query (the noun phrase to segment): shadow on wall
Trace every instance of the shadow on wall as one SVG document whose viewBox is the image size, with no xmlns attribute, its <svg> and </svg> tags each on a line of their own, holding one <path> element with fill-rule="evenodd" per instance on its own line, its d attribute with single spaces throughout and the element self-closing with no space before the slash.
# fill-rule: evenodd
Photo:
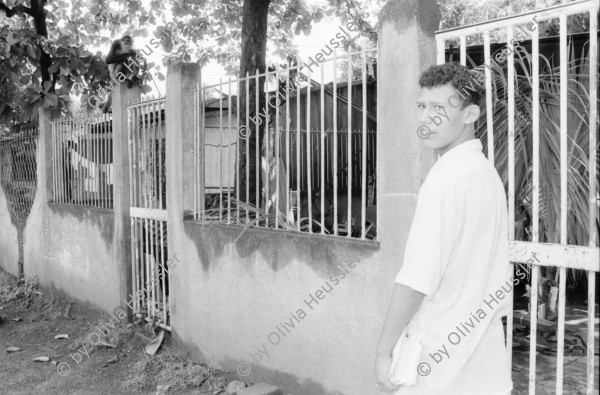
<svg viewBox="0 0 600 395">
<path fill-rule="evenodd" d="M 259 251 L 266 263 L 276 272 L 300 257 L 311 268 L 324 276 L 329 276 L 333 274 L 337 264 L 360 263 L 366 260 L 379 250 L 379 244 L 371 241 L 362 242 L 355 240 L 346 240 L 340 237 L 323 236 L 305 233 L 253 228 L 244 230 L 241 226 L 214 224 L 209 225 L 188 221 L 184 221 L 184 230 L 190 241 L 194 243 L 196 251 L 205 272 L 209 270 L 211 263 L 223 256 L 226 246 L 233 243 L 233 247 L 240 258 L 250 258 Z"/>
</svg>

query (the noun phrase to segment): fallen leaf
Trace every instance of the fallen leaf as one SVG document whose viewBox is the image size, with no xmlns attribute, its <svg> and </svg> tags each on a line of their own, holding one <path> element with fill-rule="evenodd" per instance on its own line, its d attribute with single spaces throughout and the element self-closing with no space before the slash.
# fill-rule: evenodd
<svg viewBox="0 0 600 395">
<path fill-rule="evenodd" d="M 162 343 L 164 336 L 164 331 L 161 330 L 161 331 L 158 336 L 151 341 L 151 342 L 146 345 L 145 350 L 147 354 L 151 355 L 155 355 Z"/>
<path fill-rule="evenodd" d="M 69 335 L 67 334 L 60 334 L 55 336 L 55 339 L 69 339 Z"/>
<path fill-rule="evenodd" d="M 22 349 L 17 347 L 8 347 L 7 346 L 6 351 L 10 353 L 11 352 L 15 352 L 22 351 Z"/>
<path fill-rule="evenodd" d="M 101 340 L 95 345 L 101 345 L 107 347 L 114 348 L 118 347 L 116 345 L 109 343 L 103 340 Z"/>
<path fill-rule="evenodd" d="M 17 322 L 23 321 L 22 320 L 22 319 L 18 317 L 14 317 L 16 318 L 12 318 L 11 320 Z"/>
<path fill-rule="evenodd" d="M 111 364 L 116 363 L 120 360 L 119 359 L 118 355 L 116 356 L 115 356 L 107 361 L 107 364 Z"/>
<path fill-rule="evenodd" d="M 49 362 L 50 360 L 50 358 L 45 356 L 41 356 L 43 357 L 38 357 L 33 360 L 36 362 Z"/>
<path fill-rule="evenodd" d="M 57 365 L 57 361 L 51 361 L 52 364 L 56 366 Z"/>
</svg>

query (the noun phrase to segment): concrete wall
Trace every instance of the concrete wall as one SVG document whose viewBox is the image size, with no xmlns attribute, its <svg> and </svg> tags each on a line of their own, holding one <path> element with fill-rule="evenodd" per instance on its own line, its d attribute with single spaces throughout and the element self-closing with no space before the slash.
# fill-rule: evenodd
<svg viewBox="0 0 600 395">
<path fill-rule="evenodd" d="M 375 393 L 373 371 L 376 346 L 393 286 L 393 280 L 400 266 L 415 207 L 419 188 L 433 162 L 433 153 L 423 146 L 416 132 L 418 125 L 413 117 L 420 73 L 435 62 L 434 32 L 438 27 L 440 14 L 434 0 L 408 1 L 392 0 L 380 13 L 378 75 L 378 195 L 378 242 L 363 241 L 262 229 L 247 229 L 232 225 L 203 224 L 183 219 L 193 208 L 193 132 L 190 102 L 184 87 L 193 86 L 201 77 L 197 65 L 170 66 L 167 78 L 167 157 L 172 159 L 167 166 L 167 192 L 169 227 L 169 251 L 177 255 L 178 262 L 171 266 L 170 300 L 172 311 L 172 332 L 175 340 L 191 348 L 205 362 L 236 372 L 240 379 L 272 382 L 284 388 L 284 393 L 317 394 L 351 394 L 362 395 Z"/>
<path fill-rule="evenodd" d="M 273 382 L 285 388 L 285 393 L 320 394 L 369 394 L 373 389 L 372 371 L 376 346 L 391 288 L 391 281 L 398 267 L 398 261 L 385 261 L 379 243 L 354 241 L 271 230 L 244 230 L 240 227 L 223 225 L 204 226 L 187 220 L 174 250 L 180 262 L 171 271 L 172 279 L 173 333 L 177 340 L 193 348 L 205 361 L 238 373 L 239 379 Z"/>
<path fill-rule="evenodd" d="M 0 186 L 0 266 L 5 270 L 14 275 L 18 275 L 18 262 L 19 258 L 18 235 L 17 228 L 11 219 L 11 216 L 8 207 L 8 202 L 5 194 L 2 188 Z"/>
<path fill-rule="evenodd" d="M 199 65 L 171 65 L 167 77 L 167 151 L 168 251 L 178 259 L 171 264 L 170 296 L 172 333 L 176 341 L 189 347 L 206 363 L 236 371 L 240 379 L 273 382 L 283 387 L 285 393 L 318 394 L 374 394 L 373 367 L 376 346 L 396 273 L 400 267 L 406 240 L 414 212 L 418 190 L 434 159 L 417 137 L 417 121 L 413 116 L 420 72 L 435 62 L 434 32 L 439 24 L 440 14 L 434 0 L 391 0 L 381 12 L 379 25 L 377 188 L 378 241 L 364 241 L 261 229 L 245 230 L 240 226 L 208 225 L 189 220 L 195 194 L 193 101 L 188 88 L 201 80 Z M 122 87 L 113 91 L 115 194 L 114 211 L 48 203 L 52 184 L 48 118 L 41 116 L 38 164 L 39 190 L 26 228 L 25 272 L 39 275 L 42 285 L 62 290 L 74 297 L 110 311 L 126 302 L 131 276 L 130 272 L 128 170 L 126 126 L 126 105 L 134 101 L 140 94 Z M 5 201 L 0 193 L 0 246 L 10 262 L 15 259 L 15 230 L 6 226 Z M 204 183 L 204 171 L 201 167 L 200 184 Z M 200 135 L 200 147 L 206 136 Z M 199 195 L 205 196 L 201 185 Z"/>
<path fill-rule="evenodd" d="M 23 252 L 24 274 L 37 275 L 42 286 L 54 290 L 61 291 L 73 298 L 110 312 L 128 302 L 130 278 L 129 229 L 128 215 L 129 205 L 128 193 L 129 185 L 128 178 L 126 105 L 140 99 L 139 88 L 127 89 L 123 87 L 113 90 L 113 136 L 115 149 L 113 153 L 114 173 L 114 209 L 104 209 L 68 204 L 53 203 L 51 122 L 44 110 L 40 112 L 40 129 L 37 152 L 37 175 L 38 185 L 35 199 L 24 229 Z M 0 190 L 0 265 L 12 274 L 17 274 L 19 257 L 16 228 L 10 221 L 5 196 Z"/>
<path fill-rule="evenodd" d="M 50 136 L 50 120 L 44 112 L 40 112 L 40 131 L 37 160 L 38 166 L 38 186 L 36 196 L 25 229 L 24 258 L 24 273 L 37 275 L 41 285 L 50 289 L 60 291 L 76 299 L 108 311 L 122 305 L 118 290 L 121 262 L 114 262 L 114 214 L 112 210 L 85 207 L 76 205 L 52 203 L 52 154 Z"/>
</svg>

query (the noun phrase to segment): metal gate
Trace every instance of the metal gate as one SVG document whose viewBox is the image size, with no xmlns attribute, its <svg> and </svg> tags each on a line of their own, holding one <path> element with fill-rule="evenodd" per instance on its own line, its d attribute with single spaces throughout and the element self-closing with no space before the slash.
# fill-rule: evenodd
<svg viewBox="0 0 600 395">
<path fill-rule="evenodd" d="M 165 111 L 166 99 L 158 99 L 128 106 L 128 123 L 131 231 L 133 311 L 138 316 L 170 331 L 169 284 L 169 255 L 167 239 L 168 229 L 166 203 L 165 140 L 166 134 Z"/>
<path fill-rule="evenodd" d="M 563 394 L 563 383 L 573 377 L 564 378 L 565 356 L 565 312 L 567 271 L 580 270 L 587 274 L 587 314 L 578 321 L 587 323 L 586 359 L 583 376 L 587 395 L 594 392 L 595 365 L 595 277 L 599 269 L 598 229 L 597 132 L 597 71 L 598 63 L 597 30 L 598 1 L 578 1 L 515 16 L 436 33 L 438 65 L 446 61 L 446 41 L 454 42 L 460 47 L 459 58 L 461 64 L 473 67 L 486 91 L 486 102 L 478 130 L 487 149 L 488 159 L 495 164 L 507 185 L 509 219 L 510 261 L 526 271 L 530 280 L 529 310 L 522 313 L 529 328 L 529 376 L 527 385 L 530 395 L 536 392 L 536 368 L 539 329 L 548 322 L 537 301 L 545 288 L 539 287 L 541 267 L 557 268 L 558 304 L 556 332 L 555 394 Z M 540 52 L 540 30 L 558 21 L 560 65 L 548 71 L 549 64 Z M 580 54 L 575 54 L 575 63 L 568 61 L 575 51 L 575 35 L 567 32 L 567 18 L 575 15 L 590 19 L 586 29 L 578 35 L 582 43 Z M 507 343 L 513 356 L 514 316 L 520 312 L 511 312 L 507 318 Z M 479 51 L 469 51 L 473 56 L 467 64 L 467 38 L 476 42 L 483 37 L 483 58 Z M 549 141 L 554 154 L 539 155 L 549 148 Z M 540 385 L 555 381 L 550 372 L 550 380 L 538 381 Z M 524 215 L 518 219 L 529 224 L 522 226 L 517 221 L 520 212 Z M 499 37 L 498 43 L 491 44 L 491 37 Z M 572 115 L 580 115 L 574 125 Z M 474 61 L 478 57 L 484 63 Z"/>
</svg>

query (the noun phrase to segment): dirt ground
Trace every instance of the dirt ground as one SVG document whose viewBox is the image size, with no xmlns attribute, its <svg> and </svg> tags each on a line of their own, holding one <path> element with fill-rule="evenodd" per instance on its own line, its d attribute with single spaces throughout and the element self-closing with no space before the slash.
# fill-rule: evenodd
<svg viewBox="0 0 600 395">
<path fill-rule="evenodd" d="M 145 346 L 154 335 L 152 327 L 140 324 L 128 325 L 124 319 L 82 307 L 37 291 L 35 279 L 30 279 L 18 285 L 15 279 L 0 271 L 0 394 L 93 394 L 168 393 L 224 394 L 229 373 L 215 370 L 192 360 L 185 351 L 174 348 L 167 332 L 159 350 L 153 357 L 145 353 Z M 38 363 L 34 359 L 47 356 L 48 361 Z M 10 347 L 17 347 L 20 351 L 9 352 Z M 57 335 L 68 335 L 68 338 L 56 338 Z"/>
<path fill-rule="evenodd" d="M 157 355 L 150 356 L 145 353 L 145 347 L 160 330 L 145 323 L 127 324 L 126 319 L 93 310 L 37 290 L 37 282 L 33 277 L 18 281 L 0 270 L 0 394 L 119 394 L 142 393 L 162 394 L 166 393 L 225 394 L 226 384 L 239 377 L 234 373 L 218 371 L 195 361 L 185 351 L 174 347 L 167 331 Z M 586 378 L 585 336 L 586 323 L 567 327 L 566 336 L 564 378 L 564 394 L 585 394 Z M 538 341 L 536 394 L 555 394 L 556 360 L 556 341 L 549 342 L 540 335 Z M 529 363 L 528 329 L 516 324 L 513 346 L 513 395 L 527 394 Z M 584 318 L 586 306 L 581 305 L 579 309 L 567 306 L 567 320 Z M 598 394 L 598 326 L 596 323 L 596 356 L 595 393 Z M 38 357 L 48 357 L 46 362 L 35 362 Z M 16 347 L 19 351 L 9 352 L 10 347 Z"/>
</svg>

